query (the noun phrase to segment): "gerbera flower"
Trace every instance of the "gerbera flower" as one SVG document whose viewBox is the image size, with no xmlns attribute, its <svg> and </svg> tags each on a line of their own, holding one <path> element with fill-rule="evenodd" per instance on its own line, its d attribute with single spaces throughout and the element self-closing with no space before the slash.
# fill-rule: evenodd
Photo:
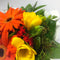
<svg viewBox="0 0 60 60">
<path fill-rule="evenodd" d="M 7 47 L 6 56 L 5 60 L 15 60 L 16 54 L 16 47 L 15 47 L 12 45 L 11 44 L 12 39 L 15 37 L 18 37 L 15 35 L 10 38 L 8 39 L 10 40 L 8 46 Z"/>
<path fill-rule="evenodd" d="M 5 60 L 15 60 L 16 54 L 16 49 L 13 45 L 9 44 L 7 47 L 6 57 Z"/>
<path fill-rule="evenodd" d="M 23 10 L 18 8 L 17 9 L 10 8 L 6 13 L 2 13 L 2 12 L 0 12 L 0 30 L 2 32 L 2 37 L 1 37 L 2 43 L 3 45 L 7 46 L 8 43 L 8 35 L 10 31 L 13 31 L 14 32 L 14 28 L 18 29 L 19 25 L 24 23 L 21 20 L 23 18 L 23 13 L 24 11 L 22 11 Z M 13 27 L 14 27 L 14 28 Z"/>
<path fill-rule="evenodd" d="M 4 60 L 6 56 L 6 47 L 4 45 L 0 45 L 0 60 Z"/>
</svg>

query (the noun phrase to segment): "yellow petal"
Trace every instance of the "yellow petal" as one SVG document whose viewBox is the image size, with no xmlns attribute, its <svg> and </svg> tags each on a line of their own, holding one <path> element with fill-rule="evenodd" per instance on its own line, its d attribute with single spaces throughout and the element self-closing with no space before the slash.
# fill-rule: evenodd
<svg viewBox="0 0 60 60">
<path fill-rule="evenodd" d="M 36 16 L 36 20 L 35 18 L 31 23 L 31 26 L 34 26 L 41 25 L 42 21 L 38 15 Z"/>
<path fill-rule="evenodd" d="M 16 56 L 16 60 L 35 60 L 36 51 L 29 46 L 24 44 L 22 45 L 17 49 Z"/>
<path fill-rule="evenodd" d="M 20 38 L 16 37 L 15 36 L 12 40 L 11 44 L 15 46 L 16 48 L 17 46 L 16 56 L 16 60 L 35 60 L 35 55 L 37 54 L 35 50 L 29 46 L 23 43 L 25 42 Z"/>
<path fill-rule="evenodd" d="M 20 38 L 16 37 L 15 36 L 12 40 L 11 44 L 15 46 L 17 49 L 20 45 L 24 44 L 24 41 Z"/>
<path fill-rule="evenodd" d="M 23 21 L 25 25 L 25 28 L 26 26 L 27 30 L 31 30 L 29 29 L 33 26 L 41 25 L 42 21 L 39 16 L 40 15 L 36 15 L 35 12 L 24 12 L 23 15 Z"/>
</svg>

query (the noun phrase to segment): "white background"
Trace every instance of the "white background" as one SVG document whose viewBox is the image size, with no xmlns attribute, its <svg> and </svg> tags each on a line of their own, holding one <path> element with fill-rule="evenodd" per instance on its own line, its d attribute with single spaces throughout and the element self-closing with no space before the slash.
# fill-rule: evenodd
<svg viewBox="0 0 60 60">
<path fill-rule="evenodd" d="M 60 0 L 0 0 L 0 11 L 6 9 L 7 9 L 7 5 L 9 1 L 10 6 L 14 7 L 18 7 L 25 6 L 29 3 L 31 3 L 33 6 L 35 2 L 38 1 L 38 2 L 37 6 L 38 5 L 44 4 L 48 6 L 44 7 L 46 8 L 44 9 L 51 10 L 55 9 L 59 11 L 60 14 Z"/>
<path fill-rule="evenodd" d="M 8 10 L 7 9 L 7 5 L 9 1 L 10 6 L 15 8 L 19 7 L 20 9 L 21 6 L 25 6 L 29 3 L 31 3 L 33 6 L 36 1 L 38 1 L 37 7 L 39 5 L 41 5 L 43 4 L 47 5 L 44 9 L 48 10 L 46 11 L 54 10 L 58 10 L 58 11 L 60 15 L 60 0 L 0 0 L 0 11 Z M 56 41 L 60 42 L 60 26 L 58 29 L 57 27 L 56 37 Z M 56 60 L 58 60 L 57 58 Z M 59 60 L 60 60 L 60 59 L 59 58 Z"/>
</svg>

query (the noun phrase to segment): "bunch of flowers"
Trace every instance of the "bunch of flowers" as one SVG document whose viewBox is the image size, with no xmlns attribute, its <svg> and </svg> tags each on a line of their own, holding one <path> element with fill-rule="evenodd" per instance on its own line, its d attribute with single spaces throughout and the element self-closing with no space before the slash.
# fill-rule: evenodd
<svg viewBox="0 0 60 60">
<path fill-rule="evenodd" d="M 58 56 L 56 55 L 57 53 L 53 51 L 59 51 L 59 49 L 60 49 L 59 47 L 60 46 L 54 39 L 56 28 L 56 21 L 58 20 L 54 19 L 58 17 L 54 15 L 52 15 L 54 16 L 50 15 L 46 17 L 44 13 L 45 13 L 45 10 L 43 9 L 39 9 L 41 8 L 45 6 L 46 5 L 43 5 L 36 7 L 37 3 L 37 1 L 33 7 L 31 4 L 29 4 L 24 8 L 25 7 L 17 8 L 15 9 L 11 7 L 8 5 L 8 11 L 6 13 L 0 12 L 0 60 L 50 60 L 50 58 L 55 58 Z M 58 50 L 55 48 L 59 48 Z M 59 55 L 58 59 L 60 57 Z"/>
</svg>

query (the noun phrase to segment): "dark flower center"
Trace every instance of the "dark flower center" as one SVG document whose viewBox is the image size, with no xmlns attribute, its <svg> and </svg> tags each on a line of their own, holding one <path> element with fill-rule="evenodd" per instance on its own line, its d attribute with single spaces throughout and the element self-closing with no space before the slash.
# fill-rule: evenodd
<svg viewBox="0 0 60 60">
<path fill-rule="evenodd" d="M 13 20 L 12 19 L 12 18 L 8 18 L 7 21 Z"/>
<path fill-rule="evenodd" d="M 0 57 L 3 57 L 4 53 L 4 51 L 1 47 L 0 49 Z"/>
</svg>

